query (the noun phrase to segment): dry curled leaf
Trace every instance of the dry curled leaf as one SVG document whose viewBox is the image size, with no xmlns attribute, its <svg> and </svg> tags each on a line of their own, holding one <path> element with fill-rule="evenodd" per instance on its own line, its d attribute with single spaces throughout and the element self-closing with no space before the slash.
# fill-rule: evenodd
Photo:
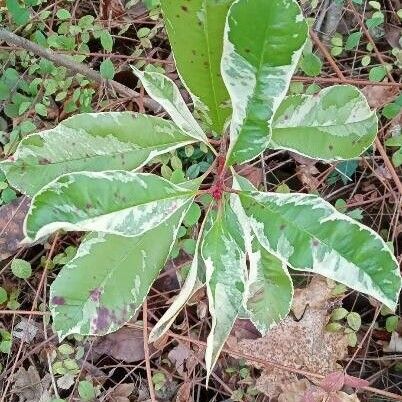
<svg viewBox="0 0 402 402">
<path fill-rule="evenodd" d="M 277 368 L 269 365 L 270 361 L 290 368 L 299 369 L 313 373 L 327 375 L 340 369 L 336 361 L 345 357 L 347 352 L 347 337 L 343 334 L 325 332 L 325 327 L 329 319 L 328 308 L 332 288 L 325 279 L 317 276 L 312 281 L 308 287 L 297 291 L 295 297 L 296 310 L 303 310 L 302 318 L 298 321 L 289 316 L 276 327 L 270 330 L 265 337 L 255 340 L 242 340 L 238 342 L 237 349 L 246 355 L 260 358 L 266 358 L 268 365 L 262 365 L 250 359 L 248 363 L 263 370 L 257 381 L 257 389 L 271 397 L 277 397 L 286 386 L 298 380 L 296 374 L 290 371 Z"/>
<path fill-rule="evenodd" d="M 23 230 L 23 223 L 29 207 L 30 201 L 28 197 L 23 196 L 16 199 L 9 204 L 5 205 L 0 208 L 0 261 L 13 255 L 20 247 L 20 242 L 24 239 Z"/>
<path fill-rule="evenodd" d="M 185 381 L 179 388 L 177 393 L 175 401 L 178 402 L 192 402 L 193 400 L 191 397 L 191 384 L 189 381 Z"/>
</svg>

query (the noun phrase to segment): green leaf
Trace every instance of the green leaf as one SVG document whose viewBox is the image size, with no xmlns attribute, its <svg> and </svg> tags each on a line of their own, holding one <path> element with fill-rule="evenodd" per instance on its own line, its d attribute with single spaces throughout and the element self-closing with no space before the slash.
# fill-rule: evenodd
<svg viewBox="0 0 402 402">
<path fill-rule="evenodd" d="M 132 66 L 133 71 L 140 80 L 148 94 L 155 100 L 163 106 L 177 126 L 190 136 L 200 141 L 208 143 L 208 139 L 202 129 L 192 115 L 182 97 L 179 90 L 174 82 L 164 75 L 156 72 L 143 72 Z"/>
<path fill-rule="evenodd" d="M 212 226 L 206 233 L 201 248 L 201 254 L 206 267 L 206 278 L 209 309 L 212 319 L 211 330 L 207 340 L 206 357 L 207 378 L 211 373 L 212 369 L 242 307 L 246 269 L 247 271 L 245 247 L 240 225 L 230 205 L 226 201 L 219 211 L 217 217 L 211 220 Z"/>
<path fill-rule="evenodd" d="M 113 78 L 115 74 L 115 69 L 113 64 L 111 60 L 109 59 L 103 60 L 100 66 L 100 72 L 101 76 L 105 79 L 113 79 Z"/>
<path fill-rule="evenodd" d="M 66 9 L 58 9 L 56 15 L 58 19 L 63 20 L 67 20 L 71 18 L 71 16 L 70 12 Z"/>
<path fill-rule="evenodd" d="M 144 165 L 156 156 L 193 142 L 192 138 L 187 135 L 170 122 L 156 117 L 126 112 L 111 113 L 79 114 L 65 120 L 53 129 L 40 132 L 28 136 L 21 141 L 13 157 L 13 161 L 9 160 L 0 163 L 0 167 L 6 174 L 11 185 L 26 194 L 32 196 L 45 185 L 62 174 L 79 171 L 134 170 Z"/>
<path fill-rule="evenodd" d="M 347 50 L 351 50 L 354 49 L 359 45 L 361 37 L 362 37 L 363 33 L 359 31 L 360 32 L 355 32 L 348 36 L 345 46 L 346 51 Z"/>
<path fill-rule="evenodd" d="M 387 317 L 386 320 L 386 330 L 391 333 L 397 330 L 399 321 L 399 317 L 394 315 L 393 316 Z"/>
<path fill-rule="evenodd" d="M 7 8 L 11 15 L 14 22 L 18 25 L 25 25 L 29 20 L 30 15 L 28 10 L 20 5 L 18 1 L 19 0 L 6 0 L 6 4 Z"/>
<path fill-rule="evenodd" d="M 176 211 L 172 216 L 159 225 L 139 236 L 132 238 L 99 233 L 92 233 L 87 236 L 79 247 L 76 257 L 65 266 L 51 286 L 50 295 L 50 306 L 56 331 L 61 339 L 70 334 L 77 333 L 88 335 L 102 335 L 117 330 L 121 325 L 132 317 L 141 305 L 158 274 L 163 267 L 169 255 L 177 233 L 186 210 L 184 205 Z"/>
<path fill-rule="evenodd" d="M 0 286 L 0 304 L 2 304 L 6 302 L 8 298 L 7 292 L 4 288 Z"/>
<path fill-rule="evenodd" d="M 208 220 L 209 212 L 207 212 L 206 216 L 201 226 L 197 241 L 193 259 L 189 270 L 183 285 L 178 296 L 174 300 L 170 306 L 153 328 L 149 336 L 149 341 L 154 342 L 162 336 L 171 326 L 180 312 L 195 293 L 198 290 L 204 286 L 205 282 L 205 268 L 200 253 L 200 244 L 203 238 L 204 230 L 206 221 Z"/>
<path fill-rule="evenodd" d="M 285 96 L 306 40 L 308 28 L 297 2 L 293 0 L 255 0 L 251 1 L 235 1 L 229 11 L 225 33 L 222 63 L 222 75 L 232 100 L 233 112 L 230 130 L 230 137 L 231 143 L 228 155 L 228 164 L 243 163 L 254 158 L 264 151 L 270 140 L 272 130 L 271 125 L 275 111 Z"/>
<path fill-rule="evenodd" d="M 100 38 L 101 44 L 104 50 L 108 51 L 106 52 L 111 52 L 113 47 L 113 39 L 111 35 L 108 31 L 104 30 L 102 30 L 100 34 Z"/>
<path fill-rule="evenodd" d="M 184 220 L 184 224 L 188 227 L 194 226 L 198 221 L 201 216 L 201 209 L 197 203 L 193 203 L 190 207 L 186 215 Z"/>
<path fill-rule="evenodd" d="M 274 118 L 272 139 L 269 147 L 280 149 L 287 149 L 311 158 L 326 160 L 339 160 L 350 159 L 358 156 L 368 148 L 373 142 L 377 133 L 378 123 L 376 113 L 370 109 L 366 99 L 362 93 L 354 87 L 349 85 L 340 85 L 324 89 L 315 95 L 296 95 L 286 97 L 278 109 Z"/>
<path fill-rule="evenodd" d="M 32 272 L 31 264 L 27 261 L 20 259 L 14 259 L 11 263 L 11 270 L 14 275 L 18 278 L 24 279 L 28 279 L 31 276 Z"/>
<path fill-rule="evenodd" d="M 348 315 L 348 311 L 344 308 L 340 307 L 342 308 L 338 308 L 332 311 L 331 316 L 331 320 L 334 321 L 338 321 L 343 319 Z"/>
<path fill-rule="evenodd" d="M 194 0 L 190 2 L 182 2 L 175 0 L 162 0 L 161 3 L 170 42 L 174 55 L 176 66 L 181 78 L 190 92 L 196 106 L 202 109 L 205 113 L 205 117 L 212 129 L 218 134 L 222 134 L 226 122 L 231 112 L 229 105 L 229 97 L 221 76 L 221 62 L 224 28 L 228 9 L 234 0 Z"/>
<path fill-rule="evenodd" d="M 401 286 L 401 279 L 397 262 L 389 248 L 377 233 L 337 211 L 333 206 L 315 195 L 266 193 L 251 191 L 240 182 L 241 188 L 247 190 L 239 194 L 241 202 L 255 235 L 263 247 L 294 269 L 317 273 L 344 284 L 358 291 L 371 295 L 392 309 L 395 309 Z"/>
<path fill-rule="evenodd" d="M 92 383 L 88 381 L 84 380 L 85 381 L 80 381 L 78 385 L 78 392 L 80 396 L 84 401 L 88 401 L 93 400 L 96 396 L 95 389 Z"/>
<path fill-rule="evenodd" d="M 196 192 L 177 186 L 158 176 L 150 174 L 119 171 L 83 172 L 63 175 L 46 186 L 33 197 L 32 202 L 24 223 L 24 231 L 28 239 L 34 241 L 61 229 L 68 231 L 95 231 L 131 237 L 139 235 L 151 229 L 170 217 L 175 211 L 184 206 L 189 206 Z"/>
<path fill-rule="evenodd" d="M 348 325 L 355 331 L 357 331 L 360 329 L 361 325 L 361 318 L 359 314 L 355 312 L 352 312 L 348 314 L 346 318 L 347 320 Z"/>
<path fill-rule="evenodd" d="M 286 264 L 265 249 L 256 238 L 251 227 L 249 220 L 241 206 L 238 195 L 231 195 L 231 205 L 239 220 L 242 227 L 249 264 L 249 272 L 246 284 L 244 298 L 244 306 L 248 314 L 250 319 L 262 335 L 266 334 L 268 330 L 281 321 L 289 312 L 291 307 L 293 296 L 293 283 L 287 269 Z M 257 191 L 251 183 L 236 174 L 234 180 L 234 188 L 238 190 L 242 188 L 251 191 Z"/>
<path fill-rule="evenodd" d="M 382 81 L 385 77 L 387 73 L 387 71 L 385 67 L 383 66 L 378 66 L 370 69 L 369 74 L 369 80 L 371 81 L 378 82 Z"/>
<path fill-rule="evenodd" d="M 304 73 L 307 75 L 312 77 L 320 75 L 322 67 L 322 62 L 320 58 L 319 57 L 312 53 L 308 53 L 303 55 L 300 66 Z"/>
</svg>

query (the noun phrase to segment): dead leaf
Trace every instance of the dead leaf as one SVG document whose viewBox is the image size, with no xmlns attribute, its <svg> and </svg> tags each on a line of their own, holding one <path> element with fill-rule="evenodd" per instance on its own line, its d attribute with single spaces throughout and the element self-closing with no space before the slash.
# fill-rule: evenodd
<svg viewBox="0 0 402 402">
<path fill-rule="evenodd" d="M 130 402 L 129 396 L 131 395 L 135 388 L 134 384 L 124 383 L 126 384 L 120 384 L 113 388 L 112 392 L 108 391 L 107 390 L 107 394 L 106 398 L 108 399 L 102 398 L 101 397 L 101 401 L 114 402 Z"/>
<path fill-rule="evenodd" d="M 0 261 L 13 255 L 20 247 L 20 242 L 24 239 L 23 230 L 23 223 L 29 207 L 30 201 L 28 197 L 24 196 L 16 199 L 9 204 L 0 207 Z"/>
<path fill-rule="evenodd" d="M 101 0 L 100 3 L 100 18 L 103 20 L 113 20 L 118 17 L 122 15 L 125 12 L 123 4 L 121 0 Z"/>
<path fill-rule="evenodd" d="M 196 350 L 192 349 L 181 342 L 168 353 L 168 357 L 175 365 L 176 369 L 179 374 L 183 376 L 185 372 L 189 375 L 202 358 L 205 351 L 202 347 L 193 346 Z"/>
<path fill-rule="evenodd" d="M 189 381 L 185 381 L 179 388 L 177 393 L 176 396 L 176 402 L 192 402 L 193 400 L 193 398 L 191 398 L 191 384 Z"/>
<path fill-rule="evenodd" d="M 399 92 L 398 87 L 394 86 L 388 86 L 368 85 L 362 89 L 362 91 L 366 97 L 370 107 L 375 108 L 380 108 L 393 101 L 397 97 Z"/>
<path fill-rule="evenodd" d="M 182 343 L 180 343 L 175 347 L 169 351 L 168 356 L 169 360 L 176 365 L 175 366 L 175 367 L 177 371 L 180 375 L 184 375 L 185 361 L 190 357 L 192 353 L 191 349 Z"/>
<path fill-rule="evenodd" d="M 312 384 L 306 379 L 302 379 L 295 382 L 284 387 L 284 391 L 278 396 L 278 402 L 360 402 L 355 393 L 350 395 L 341 391 L 332 392 L 328 393 L 316 386 Z"/>
<path fill-rule="evenodd" d="M 246 178 L 247 179 L 257 188 L 262 184 L 263 180 L 263 171 L 261 167 L 257 165 L 258 166 L 256 166 L 245 164 L 246 165 L 237 166 L 235 167 L 235 171 L 241 176 Z"/>
<path fill-rule="evenodd" d="M 344 379 L 345 385 L 353 388 L 360 389 L 369 386 L 369 382 L 367 380 L 358 378 L 347 374 L 345 374 L 345 378 Z"/>
<path fill-rule="evenodd" d="M 144 359 L 144 346 L 143 331 L 139 329 L 124 327 L 117 331 L 97 339 L 92 349 L 97 355 L 107 355 L 117 360 L 121 360 L 130 363 L 140 361 Z M 151 353 L 153 353 L 152 349 Z"/>
<path fill-rule="evenodd" d="M 12 332 L 13 336 L 19 339 L 23 342 L 29 343 L 30 342 L 34 339 L 38 331 L 38 327 L 34 323 L 29 320 L 25 319 L 22 319 L 14 328 Z"/>
<path fill-rule="evenodd" d="M 401 27 L 390 23 L 386 23 L 384 27 L 385 31 L 385 38 L 389 44 L 392 48 L 400 48 L 401 31 Z"/>
<path fill-rule="evenodd" d="M 309 286 L 296 292 L 294 309 L 300 311 L 304 302 L 302 318 L 298 321 L 289 316 L 282 321 L 278 326 L 270 330 L 265 337 L 255 340 L 242 340 L 238 342 L 237 349 L 242 353 L 260 358 L 264 357 L 268 360 L 285 366 L 312 372 L 318 374 L 327 375 L 340 369 L 336 361 L 343 359 L 347 353 L 347 337 L 343 334 L 325 332 L 325 327 L 329 319 L 328 309 L 330 296 L 332 288 L 324 278 L 318 276 L 313 278 Z M 263 370 L 257 381 L 257 389 L 271 397 L 277 397 L 286 386 L 297 381 L 297 376 L 292 372 L 260 364 L 250 359 L 248 363 Z"/>
<path fill-rule="evenodd" d="M 338 371 L 329 374 L 321 381 L 320 386 L 322 389 L 329 393 L 329 392 L 333 392 L 340 391 L 344 386 L 345 380 L 345 376 L 343 372 L 342 371 Z"/>
<path fill-rule="evenodd" d="M 30 366 L 27 371 L 24 367 L 20 367 L 18 371 L 14 374 L 14 384 L 11 391 L 14 394 L 19 397 L 19 402 L 45 402 L 49 394 L 48 389 L 51 383 L 51 379 L 50 374 L 47 374 L 41 379 L 35 367 L 34 366 Z"/>
<path fill-rule="evenodd" d="M 388 344 L 383 347 L 383 351 L 389 353 L 401 353 L 402 351 L 402 337 L 396 332 L 392 332 L 391 337 L 391 338 Z"/>
<path fill-rule="evenodd" d="M 66 374 L 61 377 L 57 379 L 57 385 L 60 389 L 67 390 L 71 388 L 74 385 L 75 381 L 75 376 L 71 374 Z"/>
</svg>

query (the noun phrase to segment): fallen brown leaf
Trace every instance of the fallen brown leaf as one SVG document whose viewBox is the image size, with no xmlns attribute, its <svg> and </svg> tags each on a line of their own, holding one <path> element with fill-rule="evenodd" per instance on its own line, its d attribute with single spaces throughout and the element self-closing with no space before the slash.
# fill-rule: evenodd
<svg viewBox="0 0 402 402">
<path fill-rule="evenodd" d="M 0 207 L 0 261 L 13 255 L 20 247 L 20 242 L 24 239 L 23 230 L 23 223 L 29 207 L 30 201 L 28 197 L 24 196 L 16 199 L 9 204 Z"/>
<path fill-rule="evenodd" d="M 145 356 L 144 351 L 144 346 L 143 331 L 139 329 L 124 327 L 117 331 L 99 338 L 95 342 L 92 351 L 99 356 L 102 355 L 107 355 L 116 359 L 116 360 L 120 360 L 130 363 L 143 360 Z"/>
<path fill-rule="evenodd" d="M 380 108 L 389 103 L 393 101 L 398 95 L 399 91 L 397 87 L 389 86 L 384 86 L 368 85 L 362 89 L 362 91 L 366 97 L 370 107 L 375 108 Z"/>
<path fill-rule="evenodd" d="M 325 332 L 325 327 L 329 319 L 328 308 L 330 301 L 331 287 L 324 278 L 315 276 L 307 288 L 298 290 L 296 294 L 293 308 L 300 312 L 304 303 L 302 318 L 298 321 L 288 315 L 278 326 L 270 330 L 265 337 L 255 340 L 240 340 L 237 344 L 237 349 L 244 354 L 260 358 L 264 357 L 269 361 L 296 369 L 300 369 L 318 374 L 327 375 L 340 369 L 336 361 L 345 357 L 347 352 L 347 337 L 343 334 Z M 292 372 L 273 367 L 259 364 L 250 359 L 248 363 L 263 370 L 257 381 L 257 389 L 271 397 L 277 397 L 288 385 L 297 381 L 297 376 Z"/>
<path fill-rule="evenodd" d="M 328 393 L 316 386 L 312 384 L 306 379 L 302 379 L 295 382 L 284 387 L 283 391 L 278 398 L 278 402 L 360 402 L 355 393 L 350 395 L 341 391 L 332 392 Z"/>
<path fill-rule="evenodd" d="M 39 402 L 46 401 L 51 399 L 48 391 L 51 381 L 50 374 L 46 374 L 41 380 L 39 374 L 34 366 L 29 366 L 28 370 L 21 366 L 14 376 L 14 384 L 11 391 L 13 395 L 14 394 L 19 397 L 19 402 Z"/>
<path fill-rule="evenodd" d="M 191 397 L 191 384 L 189 381 L 185 381 L 179 388 L 177 393 L 176 396 L 176 402 L 192 402 L 193 400 Z"/>
<path fill-rule="evenodd" d="M 108 392 L 106 398 L 101 398 L 101 401 L 114 402 L 130 402 L 129 396 L 131 395 L 134 390 L 134 384 L 124 383 L 126 384 L 120 384 L 113 388 L 112 392 Z"/>
</svg>

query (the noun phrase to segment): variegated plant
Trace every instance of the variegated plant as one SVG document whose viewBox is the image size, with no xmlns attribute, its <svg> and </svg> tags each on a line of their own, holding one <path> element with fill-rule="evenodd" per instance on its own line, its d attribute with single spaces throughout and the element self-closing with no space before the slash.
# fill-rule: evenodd
<svg viewBox="0 0 402 402">
<path fill-rule="evenodd" d="M 150 339 L 155 340 L 165 332 L 195 291 L 206 284 L 212 321 L 206 354 L 207 368 L 210 372 L 237 317 L 249 318 L 262 333 L 287 315 L 292 301 L 293 285 L 287 267 L 323 275 L 376 298 L 391 309 L 395 308 L 401 285 L 397 261 L 380 236 L 368 228 L 335 210 L 332 206 L 315 195 L 260 192 L 245 179 L 233 173 L 233 184 L 230 189 L 224 183 L 233 166 L 255 159 L 267 148 L 288 150 L 320 160 L 331 161 L 357 157 L 373 143 L 377 129 L 376 113 L 370 110 L 364 96 L 354 87 L 345 85 L 328 88 L 315 95 L 286 96 L 291 78 L 295 70 L 308 34 L 308 28 L 296 0 L 162 0 L 162 7 L 178 71 L 198 110 L 198 120 L 191 114 L 173 81 L 158 72 L 134 70 L 148 93 L 165 108 L 173 121 L 132 113 L 105 113 L 77 115 L 66 120 L 53 129 L 29 136 L 22 141 L 12 159 L 2 162 L 1 166 L 13 186 L 34 199 L 24 225 L 27 241 L 39 241 L 57 230 L 90 232 L 83 240 L 75 258 L 65 266 L 51 286 L 50 303 L 54 326 L 61 338 L 73 333 L 100 335 L 116 330 L 135 314 L 169 256 L 183 218 L 196 197 L 208 191 L 214 198 L 201 224 L 194 258 L 180 293 L 153 329 Z M 203 178 L 176 185 L 155 175 L 135 172 L 159 155 L 196 142 L 205 143 L 217 157 L 214 182 L 209 190 L 198 190 Z M 212 136 L 222 138 L 219 153 L 208 139 Z M 229 147 L 225 153 L 226 132 L 229 132 Z"/>
</svg>

